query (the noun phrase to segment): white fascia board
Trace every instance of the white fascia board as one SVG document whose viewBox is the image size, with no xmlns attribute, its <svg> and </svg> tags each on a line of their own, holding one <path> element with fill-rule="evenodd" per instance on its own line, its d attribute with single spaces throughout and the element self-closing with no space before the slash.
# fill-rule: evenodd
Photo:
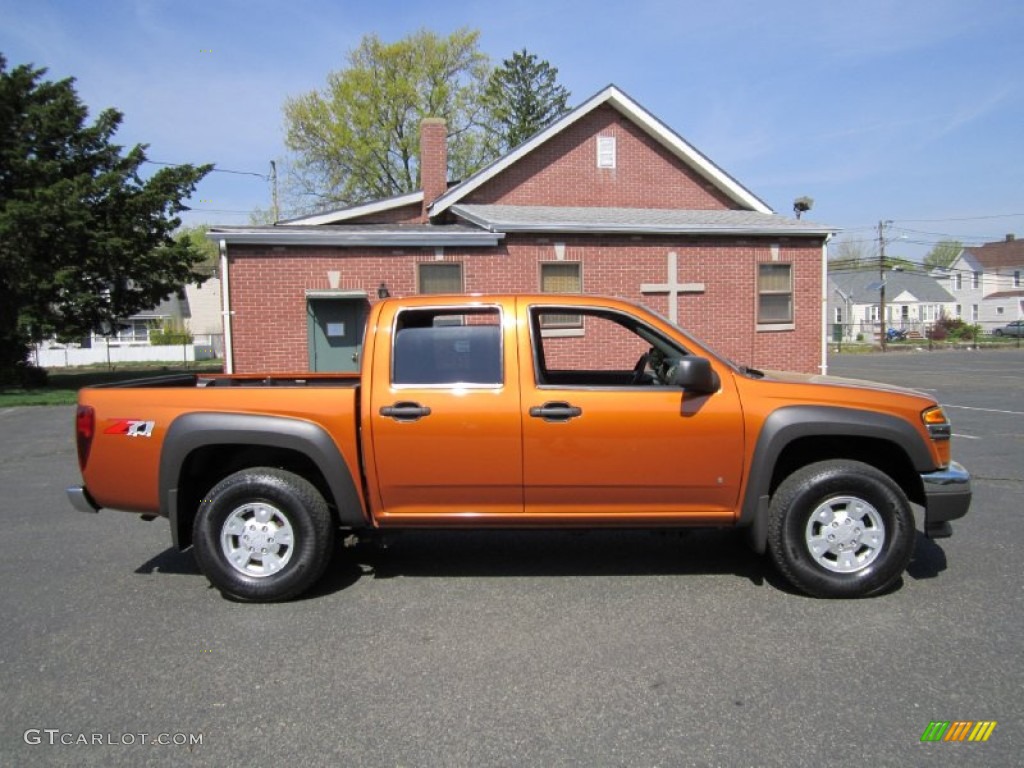
<svg viewBox="0 0 1024 768">
<path fill-rule="evenodd" d="M 496 246 L 505 235 L 501 233 L 486 232 L 474 233 L 420 233 L 328 232 L 324 233 L 277 231 L 260 232 L 212 232 L 207 234 L 207 238 L 232 244 L 297 245 L 357 246 L 372 247 L 408 247 L 423 246 L 428 247 Z"/>
<path fill-rule="evenodd" d="M 339 210 L 278 222 L 278 226 L 303 226 L 332 224 L 415 204 L 422 204 L 424 193 L 420 190 L 396 197 L 371 202 Z"/>
</svg>

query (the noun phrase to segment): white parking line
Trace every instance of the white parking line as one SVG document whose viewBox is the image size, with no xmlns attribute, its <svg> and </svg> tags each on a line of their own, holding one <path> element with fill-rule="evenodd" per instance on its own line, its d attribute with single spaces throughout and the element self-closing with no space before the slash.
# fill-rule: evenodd
<svg viewBox="0 0 1024 768">
<path fill-rule="evenodd" d="M 966 410 L 995 413 L 1024 416 L 1024 412 L 1019 411 L 1003 410 L 983 408 L 971 407 L 947 404 L 943 404 L 942 408 L 952 408 Z"/>
<path fill-rule="evenodd" d="M 959 433 L 954 433 L 953 436 L 957 438 L 963 439 L 974 440 L 978 440 L 982 439 L 981 437 L 968 435 Z"/>
</svg>

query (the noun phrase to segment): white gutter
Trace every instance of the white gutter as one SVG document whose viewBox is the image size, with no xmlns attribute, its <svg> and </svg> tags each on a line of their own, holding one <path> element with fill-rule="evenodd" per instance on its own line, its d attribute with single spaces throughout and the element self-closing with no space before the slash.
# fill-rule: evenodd
<svg viewBox="0 0 1024 768">
<path fill-rule="evenodd" d="M 222 297 L 222 322 L 224 333 L 225 373 L 233 374 L 233 355 L 232 332 L 230 301 L 229 271 L 227 253 L 227 241 L 220 238 L 219 244 Z"/>
<path fill-rule="evenodd" d="M 822 375 L 828 375 L 828 369 L 827 357 L 828 351 L 828 256 L 827 252 L 828 242 L 835 235 L 831 234 L 824 239 L 822 246 L 822 255 L 821 259 L 822 267 L 822 271 L 821 340 L 821 358 L 820 369 Z"/>
</svg>

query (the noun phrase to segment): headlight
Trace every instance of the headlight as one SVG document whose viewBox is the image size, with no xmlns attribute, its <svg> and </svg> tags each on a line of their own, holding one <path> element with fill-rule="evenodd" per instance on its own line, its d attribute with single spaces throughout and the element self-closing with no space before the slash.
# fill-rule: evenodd
<svg viewBox="0 0 1024 768">
<path fill-rule="evenodd" d="M 921 417 L 932 439 L 948 441 L 951 437 L 952 432 L 951 425 L 942 408 L 937 406 L 926 409 L 922 412 Z"/>
</svg>

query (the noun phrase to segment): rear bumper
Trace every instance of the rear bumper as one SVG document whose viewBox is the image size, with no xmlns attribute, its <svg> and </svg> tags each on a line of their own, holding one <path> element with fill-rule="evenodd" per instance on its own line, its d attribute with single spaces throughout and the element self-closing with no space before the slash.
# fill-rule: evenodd
<svg viewBox="0 0 1024 768">
<path fill-rule="evenodd" d="M 66 491 L 70 504 L 77 510 L 81 512 L 92 513 L 98 513 L 102 507 L 98 506 L 83 486 L 71 486 Z"/>
<path fill-rule="evenodd" d="M 961 465 L 956 462 L 951 462 L 948 468 L 935 472 L 921 474 L 925 495 L 925 534 L 931 538 L 944 538 L 952 535 L 950 521 L 963 517 L 968 511 L 972 496 L 969 472 Z"/>
</svg>

